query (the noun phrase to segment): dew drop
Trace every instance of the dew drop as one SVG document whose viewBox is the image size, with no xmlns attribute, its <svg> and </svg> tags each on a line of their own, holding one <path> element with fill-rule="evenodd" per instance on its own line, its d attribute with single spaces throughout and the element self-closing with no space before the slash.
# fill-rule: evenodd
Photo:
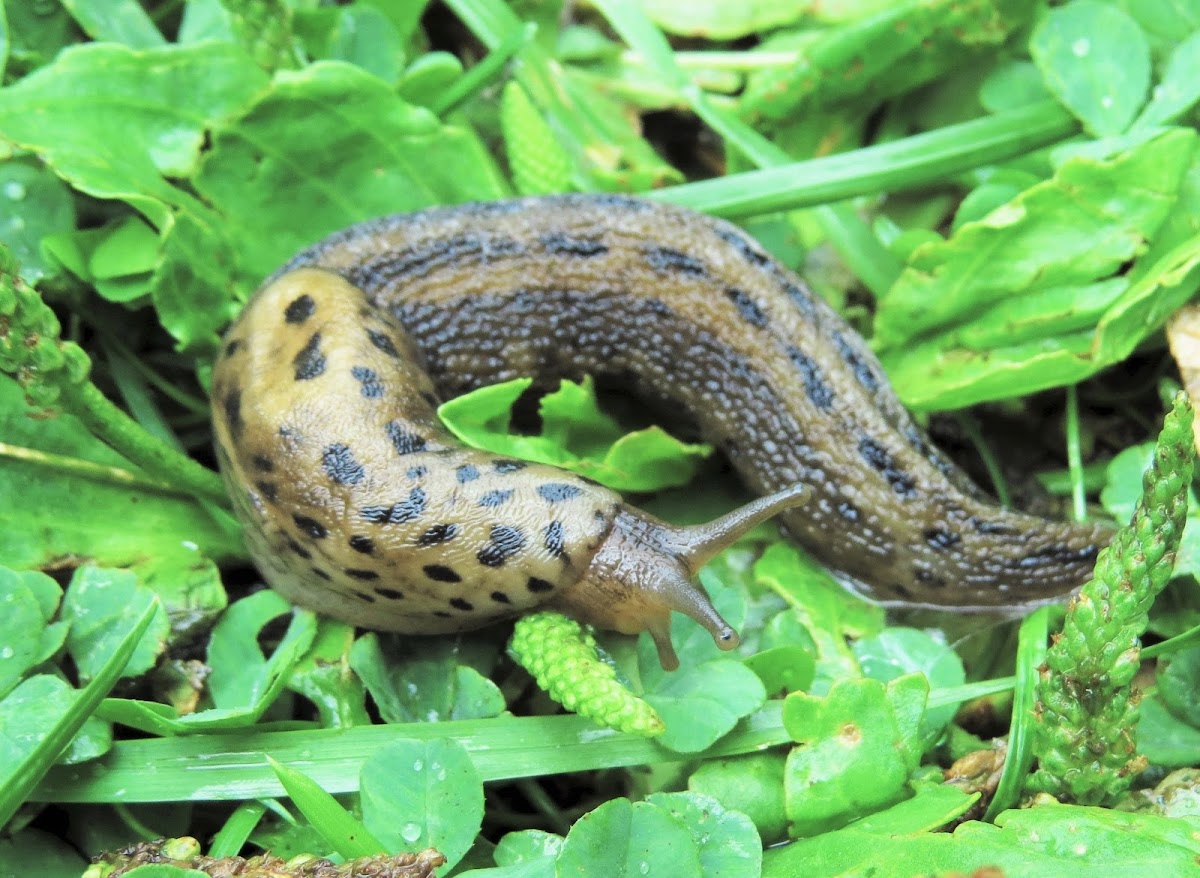
<svg viewBox="0 0 1200 878">
<path fill-rule="evenodd" d="M 417 772 L 423 771 L 424 767 L 424 763 L 422 759 L 416 759 L 413 764 L 413 770 Z"/>
<path fill-rule="evenodd" d="M 1106 109 L 1112 109 L 1114 101 L 1111 95 L 1106 95 L 1102 97 L 1100 102 L 1102 107 Z"/>
<path fill-rule="evenodd" d="M 14 649 L 7 646 L 0 650 L 0 659 L 9 659 L 13 658 L 14 654 Z"/>
<path fill-rule="evenodd" d="M 1074 55 L 1081 58 L 1087 56 L 1090 51 L 1090 40 L 1084 37 L 1076 40 L 1071 46 L 1071 50 Z"/>
<path fill-rule="evenodd" d="M 644 875 L 648 874 L 650 870 L 650 866 L 648 862 L 642 861 L 639 865 L 639 870 L 640 874 Z"/>
<path fill-rule="evenodd" d="M 400 834 L 407 842 L 412 843 L 416 842 L 421 837 L 421 826 L 414 822 L 408 822 L 401 827 Z"/>
<path fill-rule="evenodd" d="M 27 190 L 24 185 L 16 181 L 9 181 L 3 185 L 3 193 L 5 197 L 13 201 L 19 201 L 24 199 L 27 194 Z"/>
</svg>

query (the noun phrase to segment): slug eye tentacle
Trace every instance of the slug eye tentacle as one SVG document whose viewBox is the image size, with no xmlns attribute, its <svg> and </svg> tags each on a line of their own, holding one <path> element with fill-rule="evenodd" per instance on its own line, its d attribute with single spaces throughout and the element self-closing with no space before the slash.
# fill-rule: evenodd
<svg viewBox="0 0 1200 878">
<path fill-rule="evenodd" d="M 775 494 L 760 498 L 706 524 L 679 528 L 634 508 L 620 507 L 611 530 L 578 583 L 558 596 L 553 606 L 581 620 L 600 627 L 632 634 L 646 629 L 654 639 L 662 666 L 670 671 L 679 665 L 669 638 L 670 611 L 682 612 L 707 630 L 721 649 L 734 649 L 741 641 L 736 631 L 720 616 L 701 586 L 694 581 L 698 571 L 705 563 L 754 527 L 782 511 L 804 504 L 810 493 L 803 485 L 793 485 Z"/>
</svg>

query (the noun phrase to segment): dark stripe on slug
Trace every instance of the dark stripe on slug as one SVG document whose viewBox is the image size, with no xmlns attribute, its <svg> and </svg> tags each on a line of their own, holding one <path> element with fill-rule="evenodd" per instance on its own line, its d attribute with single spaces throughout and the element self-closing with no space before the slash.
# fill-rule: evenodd
<svg viewBox="0 0 1200 878">
<path fill-rule="evenodd" d="M 726 296 L 735 306 L 744 320 L 756 328 L 764 328 L 769 325 L 769 319 L 765 313 L 746 291 L 733 287 L 727 287 L 724 292 Z"/>
<path fill-rule="evenodd" d="M 477 505 L 486 508 L 492 508 L 500 506 L 507 502 L 513 495 L 513 490 L 505 489 L 495 489 L 488 492 L 481 496 Z"/>
<path fill-rule="evenodd" d="M 770 257 L 764 252 L 751 240 L 744 234 L 734 229 L 726 227 L 718 227 L 713 230 L 719 237 L 737 251 L 743 260 L 756 267 L 762 267 L 770 261 Z"/>
<path fill-rule="evenodd" d="M 368 337 L 373 346 L 384 353 L 394 358 L 400 358 L 399 352 L 391 338 L 383 332 L 368 329 L 367 332 Z"/>
<path fill-rule="evenodd" d="M 355 551 L 367 555 L 373 554 L 375 549 L 374 542 L 369 537 L 358 535 L 352 535 L 348 542 L 349 546 Z"/>
<path fill-rule="evenodd" d="M 982 520 L 973 517 L 970 522 L 971 525 L 977 533 L 987 536 L 1017 536 L 1020 532 L 1018 528 L 1001 522 L 990 522 Z"/>
<path fill-rule="evenodd" d="M 385 429 L 398 455 L 406 455 L 422 451 L 426 448 L 427 440 L 423 437 L 407 429 L 399 421 L 391 421 L 386 425 Z"/>
<path fill-rule="evenodd" d="M 359 484 L 365 476 L 365 467 L 355 459 L 351 450 L 347 445 L 338 443 L 328 446 L 324 451 L 322 457 L 322 465 L 326 473 L 332 481 L 339 485 L 350 486 Z"/>
<path fill-rule="evenodd" d="M 403 599 L 405 596 L 403 592 L 396 589 L 385 587 L 376 587 L 375 592 L 386 599 L 395 600 Z"/>
<path fill-rule="evenodd" d="M 451 568 L 445 565 L 432 564 L 423 566 L 422 570 L 429 579 L 439 582 L 452 583 L 457 583 L 462 581 L 461 576 Z"/>
<path fill-rule="evenodd" d="M 508 236 L 470 233 L 429 240 L 403 250 L 390 252 L 365 261 L 346 272 L 347 280 L 355 286 L 366 289 L 374 289 L 424 277 L 440 267 L 451 265 L 459 267 L 522 255 L 526 252 L 523 243 Z"/>
<path fill-rule="evenodd" d="M 311 571 L 313 574 L 326 581 L 332 581 L 332 576 L 324 570 L 316 566 L 312 566 Z"/>
<path fill-rule="evenodd" d="M 562 483 L 547 483 L 537 487 L 537 493 L 544 499 L 551 503 L 557 503 L 574 498 L 582 494 L 582 489 L 573 485 Z"/>
<path fill-rule="evenodd" d="M 539 236 L 539 242 L 549 254 L 588 258 L 609 253 L 609 247 L 597 238 L 591 238 L 575 236 L 564 232 L 551 232 Z"/>
<path fill-rule="evenodd" d="M 326 358 L 320 350 L 321 332 L 313 334 L 303 348 L 298 352 L 293 361 L 295 381 L 310 380 L 323 374 L 326 368 Z"/>
<path fill-rule="evenodd" d="M 327 528 L 321 523 L 310 517 L 297 514 L 293 514 L 292 517 L 294 522 L 298 528 L 309 536 L 315 539 L 320 539 L 325 538 L 328 534 Z"/>
<path fill-rule="evenodd" d="M 464 464 L 456 468 L 456 478 L 459 484 L 463 484 L 478 479 L 480 475 L 478 468 L 470 464 Z"/>
<path fill-rule="evenodd" d="M 934 527 L 925 529 L 922 534 L 931 547 L 938 550 L 944 550 L 949 549 L 961 542 L 962 538 L 960 534 L 941 528 Z"/>
<path fill-rule="evenodd" d="M 427 494 L 420 488 L 413 488 L 407 499 L 396 503 L 389 507 L 380 506 L 363 508 L 360 514 L 363 519 L 373 523 L 386 524 L 396 524 L 411 521 L 419 517 L 425 510 L 427 503 Z"/>
<path fill-rule="evenodd" d="M 422 391 L 420 394 L 421 397 L 430 407 L 435 409 L 439 407 L 441 403 L 437 396 L 430 392 L 426 391 Z"/>
<path fill-rule="evenodd" d="M 653 270 L 663 273 L 673 273 L 699 277 L 707 274 L 707 270 L 703 263 L 694 257 L 678 249 L 659 245 L 648 245 L 643 251 L 646 262 Z"/>
<path fill-rule="evenodd" d="M 850 339 L 840 331 L 835 329 L 830 333 L 838 354 L 850 369 L 859 383 L 872 394 L 876 393 L 880 390 L 881 382 L 879 377 L 858 344 Z"/>
<path fill-rule="evenodd" d="M 449 604 L 456 609 L 467 612 L 473 611 L 474 607 L 469 601 L 459 597 L 450 599 Z"/>
<path fill-rule="evenodd" d="M 285 308 L 284 315 L 285 321 L 290 324 L 303 324 L 315 311 L 316 305 L 311 296 L 304 294 L 295 299 Z"/>
<path fill-rule="evenodd" d="M 353 366 L 350 373 L 354 379 L 360 382 L 362 397 L 370 399 L 378 399 L 384 395 L 384 387 L 377 373 L 373 370 L 364 366 Z"/>
<path fill-rule="evenodd" d="M 1068 565 L 1077 565 L 1093 561 L 1099 553 L 1099 547 L 1095 545 L 1089 545 L 1078 548 L 1059 543 L 1048 546 L 1044 548 L 1031 551 L 1019 558 L 1013 559 L 1012 564 L 1018 568 L 1023 569 L 1035 568 L 1048 563 Z"/>
<path fill-rule="evenodd" d="M 460 529 L 458 525 L 453 523 L 445 523 L 432 526 L 418 538 L 417 545 L 424 547 L 439 545 L 454 539 L 458 534 Z"/>
<path fill-rule="evenodd" d="M 288 536 L 286 539 L 286 545 L 293 553 L 306 560 L 311 560 L 312 556 L 312 553 L 295 541 L 292 537 Z"/>
<path fill-rule="evenodd" d="M 886 479 L 897 495 L 909 500 L 917 498 L 916 482 L 912 475 L 900 468 L 893 457 L 880 443 L 868 436 L 861 436 L 858 445 L 859 453 L 866 462 Z"/>
<path fill-rule="evenodd" d="M 834 401 L 834 393 L 830 385 L 826 382 L 823 372 L 815 361 L 797 347 L 790 345 L 785 349 L 789 358 L 799 371 L 804 385 L 806 394 L 815 407 L 823 411 L 829 411 Z"/>
<path fill-rule="evenodd" d="M 350 577 L 362 581 L 371 581 L 379 579 L 379 575 L 376 571 L 354 568 L 345 568 L 344 573 Z"/>
<path fill-rule="evenodd" d="M 818 315 L 813 293 L 804 285 L 794 280 L 778 266 L 771 266 L 771 273 L 787 297 L 806 319 L 814 322 L 818 320 Z"/>
<path fill-rule="evenodd" d="M 504 565 L 507 560 L 519 552 L 525 545 L 525 537 L 518 528 L 506 525 L 497 525 L 492 527 L 489 540 L 477 553 L 476 557 L 480 564 L 490 567 L 499 567 Z"/>
<path fill-rule="evenodd" d="M 352 594 L 359 599 L 370 604 L 376 602 L 376 596 L 362 591 L 352 590 Z"/>
</svg>

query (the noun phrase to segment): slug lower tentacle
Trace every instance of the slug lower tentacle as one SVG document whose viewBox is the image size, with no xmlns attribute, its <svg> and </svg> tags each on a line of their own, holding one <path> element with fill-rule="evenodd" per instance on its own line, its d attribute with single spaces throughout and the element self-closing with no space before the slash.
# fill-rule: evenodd
<svg viewBox="0 0 1200 878">
<path fill-rule="evenodd" d="M 1016 607 L 1063 596 L 1084 582 L 1110 527 L 1054 522 L 998 508 L 929 442 L 897 400 L 873 355 L 836 313 L 736 227 L 684 210 L 621 196 L 575 194 L 440 208 L 355 225 L 302 252 L 264 285 L 229 331 L 215 368 L 212 396 L 218 457 L 256 562 L 268 582 L 295 602 L 366 627 L 426 634 L 465 630 L 544 605 L 620 631 L 650 630 L 669 665 L 668 613 L 677 609 L 698 619 L 726 646 L 737 638 L 692 581 L 701 562 L 759 519 L 780 512 L 789 534 L 849 584 L 881 602 L 963 609 Z M 556 468 L 509 460 L 459 446 L 434 413 L 439 399 L 510 378 L 534 376 L 544 383 L 585 374 L 616 376 L 649 403 L 688 411 L 706 440 L 720 447 L 753 492 L 773 495 L 707 532 L 675 529 L 625 505 L 617 494 Z"/>
</svg>

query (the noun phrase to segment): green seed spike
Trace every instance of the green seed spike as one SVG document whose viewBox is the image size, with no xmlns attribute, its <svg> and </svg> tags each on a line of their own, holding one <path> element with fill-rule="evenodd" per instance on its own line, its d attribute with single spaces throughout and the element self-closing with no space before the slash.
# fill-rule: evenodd
<svg viewBox="0 0 1200 878">
<path fill-rule="evenodd" d="M 650 737 L 660 734 L 666 729 L 661 719 L 651 706 L 620 683 L 613 668 L 600 659 L 594 637 L 577 622 L 558 613 L 541 612 L 526 616 L 517 621 L 509 647 L 511 654 L 535 679 L 539 687 L 568 710 L 619 731 Z"/>
<path fill-rule="evenodd" d="M 571 191 L 571 159 L 540 110 L 536 107 L 520 84 L 510 80 L 502 90 L 500 116 L 501 129 L 514 186 L 521 195 L 547 194 Z"/>
<path fill-rule="evenodd" d="M 1140 662 L 1140 637 L 1147 628 L 1149 607 L 1170 578 L 1187 514 L 1187 494 L 1194 468 L 1193 411 L 1184 393 L 1177 394 L 1159 435 L 1152 463 L 1143 478 L 1143 494 L 1128 526 L 1122 528 L 1098 558 L 1092 578 L 1068 606 L 1064 627 L 1049 649 L 1038 687 L 1034 747 L 1040 765 L 1027 784 L 1028 789 L 1084 804 L 1108 803 L 1128 788 L 1145 761 L 1136 755 L 1136 728 L 1141 694 L 1130 686 Z"/>
</svg>

